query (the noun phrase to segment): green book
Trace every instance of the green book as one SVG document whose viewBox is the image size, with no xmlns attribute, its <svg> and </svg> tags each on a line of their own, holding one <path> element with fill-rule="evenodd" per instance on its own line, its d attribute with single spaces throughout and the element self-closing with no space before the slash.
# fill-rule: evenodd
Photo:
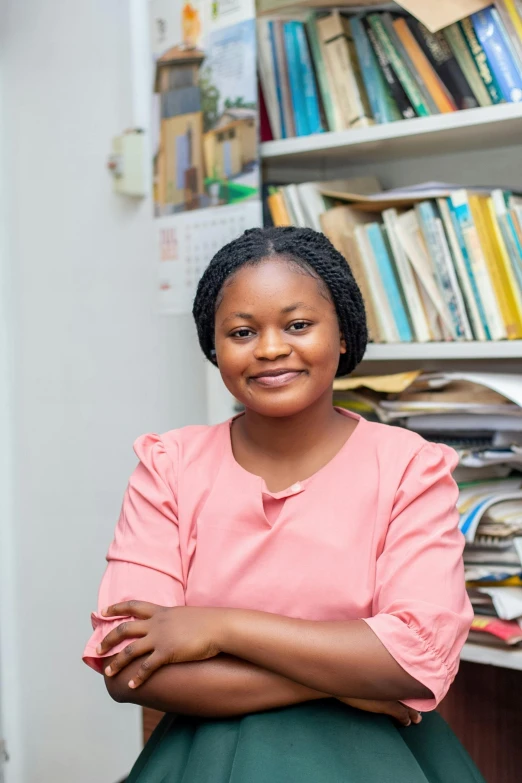
<svg viewBox="0 0 522 783">
<path fill-rule="evenodd" d="M 497 104 L 505 101 L 499 85 L 491 69 L 486 55 L 477 37 L 470 17 L 467 17 L 458 23 L 465 39 L 467 45 L 475 61 L 480 76 L 486 87 L 492 102 L 492 103 Z"/>
<path fill-rule="evenodd" d="M 311 13 L 306 20 L 306 28 L 319 88 L 329 131 L 334 131 L 338 129 L 336 124 L 334 108 L 329 87 L 326 70 L 316 26 L 316 17 L 315 13 Z"/>
<path fill-rule="evenodd" d="M 492 100 L 479 72 L 474 59 L 464 37 L 461 29 L 457 23 L 453 24 L 443 29 L 442 32 L 476 99 L 480 106 L 488 106 L 492 104 Z"/>
<path fill-rule="evenodd" d="M 375 14 L 369 14 L 368 20 L 377 38 L 381 44 L 390 63 L 407 96 L 418 116 L 430 116 L 431 112 L 425 102 L 422 94 L 413 78 L 406 67 L 393 44 L 387 31 L 379 15 Z"/>
</svg>

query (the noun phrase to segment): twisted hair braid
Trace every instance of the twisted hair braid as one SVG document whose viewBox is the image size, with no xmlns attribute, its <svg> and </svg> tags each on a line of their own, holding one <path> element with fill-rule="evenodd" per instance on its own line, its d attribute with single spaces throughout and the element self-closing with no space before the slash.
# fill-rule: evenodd
<svg viewBox="0 0 522 783">
<path fill-rule="evenodd" d="M 366 319 L 363 299 L 347 262 L 324 235 L 307 228 L 278 227 L 251 229 L 219 250 L 212 259 L 199 281 L 193 307 L 193 314 L 201 347 L 207 359 L 216 364 L 214 345 L 214 325 L 215 313 L 220 301 L 224 282 L 245 265 L 254 265 L 271 256 L 280 256 L 297 265 L 324 284 L 335 307 L 341 332 L 346 343 L 347 353 L 340 355 L 337 376 L 349 374 L 362 359 L 368 339 Z"/>
</svg>

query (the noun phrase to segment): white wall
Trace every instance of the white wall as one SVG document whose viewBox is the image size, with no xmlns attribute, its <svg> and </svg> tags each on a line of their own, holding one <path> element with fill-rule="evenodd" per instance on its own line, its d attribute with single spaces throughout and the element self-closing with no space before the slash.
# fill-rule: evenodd
<svg viewBox="0 0 522 783">
<path fill-rule="evenodd" d="M 141 744 L 138 709 L 110 702 L 100 677 L 81 664 L 80 654 L 89 630 L 89 617 L 127 476 L 135 463 L 131 443 L 141 431 L 161 430 L 206 419 L 205 372 L 189 317 L 159 319 L 155 311 L 156 260 L 154 254 L 150 203 L 130 203 L 113 195 L 105 164 L 111 137 L 133 123 L 128 0 L 0 0 L 0 73 L 3 102 L 5 169 L 1 187 L 4 196 L 0 225 L 8 228 L 0 278 L 13 278 L 8 294 L 10 313 L 0 321 L 0 346 L 6 327 L 12 338 L 12 375 L 6 375 L 6 355 L 2 356 L 0 396 L 0 525 L 2 553 L 1 609 L 3 722 L 11 757 L 7 771 L 7 783 L 114 783 L 127 772 Z"/>
</svg>

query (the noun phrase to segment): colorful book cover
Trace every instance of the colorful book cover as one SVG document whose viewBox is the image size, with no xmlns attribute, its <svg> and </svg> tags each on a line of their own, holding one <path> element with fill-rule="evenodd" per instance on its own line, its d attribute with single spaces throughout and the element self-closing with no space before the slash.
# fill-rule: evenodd
<svg viewBox="0 0 522 783">
<path fill-rule="evenodd" d="M 381 226 L 377 223 L 373 223 L 365 226 L 366 232 L 374 255 L 376 260 L 380 275 L 386 291 L 391 307 L 401 342 L 411 342 L 413 338 L 409 320 L 404 306 L 401 297 L 399 286 L 394 273 L 392 264 L 382 235 Z"/>
<path fill-rule="evenodd" d="M 300 76 L 301 72 L 297 42 L 294 32 L 294 22 L 286 22 L 284 25 L 285 48 L 289 78 L 293 110 L 297 136 L 309 135 L 310 131 L 302 81 Z"/>
<path fill-rule="evenodd" d="M 362 73 L 362 76 L 368 97 L 374 118 L 379 123 L 383 123 L 398 120 L 401 116 L 396 104 L 389 92 L 383 74 L 380 69 L 375 54 L 368 38 L 361 17 L 355 16 L 350 19 L 350 25 Z"/>
<path fill-rule="evenodd" d="M 280 71 L 277 53 L 275 30 L 275 22 L 269 19 L 268 23 L 268 27 L 271 45 L 271 52 L 272 56 L 275 82 L 277 100 L 278 104 L 281 127 L 281 134 L 282 138 L 287 138 L 289 134 L 286 127 L 283 109 L 282 78 Z"/>
<path fill-rule="evenodd" d="M 476 34 L 474 26 L 470 16 L 457 23 L 460 27 L 467 45 L 475 61 L 480 76 L 483 81 L 493 104 L 502 103 L 505 99 L 502 92 L 495 75 L 492 70 L 486 54 Z"/>
<path fill-rule="evenodd" d="M 369 22 L 367 17 L 363 17 L 362 22 L 363 26 L 378 63 L 380 69 L 390 92 L 391 97 L 395 102 L 403 119 L 408 119 L 416 117 L 415 111 L 401 84 L 397 78 L 392 68 L 386 53 Z"/>
<path fill-rule="evenodd" d="M 376 14 L 369 14 L 368 20 L 385 52 L 388 60 L 418 116 L 430 116 L 431 113 L 415 81 L 406 67 L 393 44 L 380 16 Z"/>
<path fill-rule="evenodd" d="M 506 44 L 502 31 L 500 18 L 492 8 L 487 8 L 482 11 L 473 14 L 471 18 L 478 39 L 486 55 L 491 68 L 496 78 L 505 99 L 510 102 L 518 102 L 522 100 L 522 76 L 512 55 L 509 48 Z"/>
<path fill-rule="evenodd" d="M 297 21 L 293 23 L 293 28 L 301 71 L 301 80 L 303 87 L 304 101 L 307 113 L 309 130 L 312 134 L 323 132 L 323 127 L 321 121 L 319 105 L 319 100 L 312 63 L 304 26 L 303 22 Z"/>
<path fill-rule="evenodd" d="M 454 23 L 443 30 L 442 32 L 457 62 L 466 78 L 475 97 L 481 107 L 492 105 L 492 100 L 484 82 L 481 77 L 474 58 L 467 44 L 461 28 L 458 23 Z"/>
<path fill-rule="evenodd" d="M 516 340 L 522 338 L 522 296 L 515 275 L 509 251 L 504 239 L 496 213 L 493 200 L 490 196 L 486 200 L 487 218 L 487 227 L 490 231 L 493 247 L 498 259 L 499 271 L 507 305 L 511 314 L 513 326 L 511 337 Z"/>
<path fill-rule="evenodd" d="M 328 77 L 319 39 L 316 26 L 315 14 L 311 13 L 307 19 L 306 24 L 307 31 L 319 89 L 329 130 L 334 131 L 340 129 L 336 120 L 335 111 L 328 81 Z"/>
</svg>

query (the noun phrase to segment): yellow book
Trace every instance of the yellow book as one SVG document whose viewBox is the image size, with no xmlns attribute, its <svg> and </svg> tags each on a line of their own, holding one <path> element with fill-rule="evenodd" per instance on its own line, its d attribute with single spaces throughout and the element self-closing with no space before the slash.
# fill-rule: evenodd
<svg viewBox="0 0 522 783">
<path fill-rule="evenodd" d="M 516 5 L 514 0 L 504 0 L 504 4 L 508 13 L 510 17 L 514 28 L 520 40 L 522 41 L 522 20 L 519 15 L 517 10 Z"/>
<path fill-rule="evenodd" d="M 292 224 L 286 208 L 282 193 L 278 190 L 268 196 L 267 200 L 269 211 L 275 226 L 279 227 L 282 226 L 291 226 Z"/>
<path fill-rule="evenodd" d="M 493 244 L 498 248 L 498 256 L 500 260 L 500 271 L 507 297 L 511 302 L 512 310 L 516 317 L 519 327 L 518 338 L 522 337 L 522 297 L 513 268 L 511 259 L 499 226 L 493 199 L 490 197 L 486 199 L 493 235 L 492 233 Z"/>
<path fill-rule="evenodd" d="M 517 339 L 520 334 L 521 325 L 518 319 L 516 311 L 513 307 L 513 300 L 508 295 L 508 288 L 505 277 L 501 272 L 502 262 L 499 251 L 493 241 L 494 232 L 487 203 L 487 198 L 475 195 L 469 195 L 469 205 L 487 266 L 508 339 Z"/>
</svg>

